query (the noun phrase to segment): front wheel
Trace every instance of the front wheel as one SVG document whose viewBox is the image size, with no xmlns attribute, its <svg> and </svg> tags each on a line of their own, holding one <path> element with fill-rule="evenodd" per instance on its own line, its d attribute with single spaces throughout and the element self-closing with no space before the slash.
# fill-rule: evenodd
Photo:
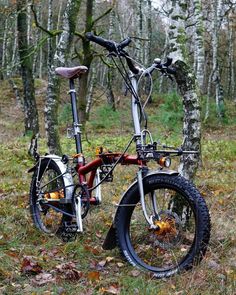
<svg viewBox="0 0 236 295">
<path fill-rule="evenodd" d="M 146 212 L 151 219 L 153 224 L 150 226 L 144 216 L 141 205 L 139 191 L 137 183 L 128 190 L 123 198 L 117 211 L 115 222 L 117 238 L 119 247 L 122 253 L 128 261 L 133 265 L 151 272 L 157 277 L 161 278 L 173 275 L 177 272 L 190 269 L 193 265 L 201 260 L 206 251 L 210 236 L 210 216 L 205 201 L 192 183 L 180 176 L 175 176 L 155 174 L 144 178 L 143 182 L 146 208 Z"/>
</svg>

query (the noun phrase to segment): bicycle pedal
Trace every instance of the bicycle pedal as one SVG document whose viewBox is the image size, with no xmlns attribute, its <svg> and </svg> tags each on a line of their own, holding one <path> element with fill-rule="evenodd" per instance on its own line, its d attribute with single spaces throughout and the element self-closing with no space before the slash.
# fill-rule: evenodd
<svg viewBox="0 0 236 295">
<path fill-rule="evenodd" d="M 68 225 L 67 224 L 64 228 L 64 231 L 68 233 L 76 233 L 78 229 L 78 227 L 76 223 Z"/>
<path fill-rule="evenodd" d="M 74 224 L 65 224 L 61 227 L 59 232 L 58 233 L 59 237 L 65 242 L 75 241 L 74 240 L 76 239 L 78 227 L 76 223 L 72 223 Z"/>
</svg>

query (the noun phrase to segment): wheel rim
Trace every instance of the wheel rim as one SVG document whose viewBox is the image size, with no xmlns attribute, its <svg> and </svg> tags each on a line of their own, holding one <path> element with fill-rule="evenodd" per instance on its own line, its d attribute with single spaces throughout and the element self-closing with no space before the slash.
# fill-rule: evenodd
<svg viewBox="0 0 236 295">
<path fill-rule="evenodd" d="M 60 227 L 63 216 L 63 213 L 57 211 L 50 207 L 50 205 L 55 206 L 60 209 L 60 198 L 64 197 L 64 190 L 63 188 L 64 184 L 63 179 L 55 169 L 49 168 L 44 171 L 44 172 L 36 189 L 37 193 L 36 192 L 37 197 L 36 204 L 36 215 L 42 229 L 44 231 L 48 233 L 56 233 Z"/>
<path fill-rule="evenodd" d="M 141 204 L 137 203 L 131 216 L 130 217 L 130 223 L 129 232 L 126 237 L 128 245 L 135 261 L 141 266 L 152 271 L 162 271 L 173 270 L 177 271 L 184 260 L 188 258 L 188 254 L 193 248 L 195 242 L 196 224 L 195 216 L 190 208 L 191 204 L 188 203 L 186 198 L 183 194 L 172 189 L 159 188 L 144 196 L 147 208 L 147 212 L 153 219 L 154 227 L 151 229 L 143 214 Z M 156 202 L 153 202 L 152 198 L 156 198 Z M 156 204 L 155 209 L 153 204 Z"/>
</svg>

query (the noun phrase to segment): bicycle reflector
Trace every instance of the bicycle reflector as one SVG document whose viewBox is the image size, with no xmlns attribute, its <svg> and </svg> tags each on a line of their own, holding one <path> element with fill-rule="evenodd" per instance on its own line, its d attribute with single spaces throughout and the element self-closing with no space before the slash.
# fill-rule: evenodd
<svg viewBox="0 0 236 295">
<path fill-rule="evenodd" d="M 171 158 L 169 157 L 161 157 L 158 162 L 160 166 L 168 168 L 171 166 Z"/>
</svg>

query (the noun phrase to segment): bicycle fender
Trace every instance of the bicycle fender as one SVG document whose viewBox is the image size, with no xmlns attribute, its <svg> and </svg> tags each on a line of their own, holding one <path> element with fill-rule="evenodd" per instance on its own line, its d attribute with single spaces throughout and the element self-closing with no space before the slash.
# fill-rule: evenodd
<svg viewBox="0 0 236 295">
<path fill-rule="evenodd" d="M 67 199 L 71 199 L 73 194 L 74 188 L 74 184 L 73 179 L 71 173 L 68 172 L 67 165 L 62 162 L 61 157 L 60 157 L 56 155 L 47 155 L 42 158 L 42 162 L 45 159 L 49 159 L 54 162 L 57 166 L 59 170 L 62 175 L 64 181 L 65 187 L 65 198 Z M 40 161 L 38 161 L 32 168 L 28 170 L 28 173 L 33 172 L 37 169 L 38 165 L 40 165 Z"/>
<path fill-rule="evenodd" d="M 137 180 L 135 180 L 129 187 L 122 196 L 120 200 L 119 204 L 117 204 L 117 207 L 112 224 L 109 230 L 103 243 L 102 248 L 105 250 L 110 250 L 114 249 L 117 245 L 116 244 L 116 233 L 115 222 L 117 211 L 119 207 L 120 204 L 122 204 L 122 201 L 125 195 L 133 186 L 137 185 Z M 176 171 L 172 170 L 154 170 L 156 171 L 151 171 L 147 173 L 143 179 L 150 176 L 151 175 L 163 175 L 163 174 L 171 176 L 176 176 L 180 174 Z"/>
</svg>

